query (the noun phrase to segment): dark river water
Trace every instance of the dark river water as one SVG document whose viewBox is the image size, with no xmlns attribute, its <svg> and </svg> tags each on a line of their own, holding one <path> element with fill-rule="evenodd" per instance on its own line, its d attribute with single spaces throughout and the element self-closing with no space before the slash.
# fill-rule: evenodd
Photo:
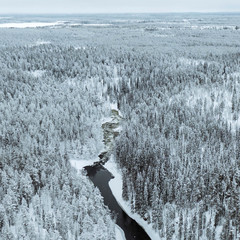
<svg viewBox="0 0 240 240">
<path fill-rule="evenodd" d="M 138 225 L 136 221 L 129 217 L 122 209 L 118 204 L 112 193 L 108 184 L 109 181 L 113 178 L 111 173 L 107 170 L 101 165 L 97 165 L 95 166 L 86 166 L 85 169 L 87 172 L 87 174 L 91 180 L 94 184 L 94 185 L 98 187 L 101 193 L 104 198 L 104 204 L 109 207 L 109 208 L 113 214 L 117 216 L 116 221 L 116 222 L 124 232 L 127 240 L 146 240 L 150 239 L 142 227 Z"/>
</svg>

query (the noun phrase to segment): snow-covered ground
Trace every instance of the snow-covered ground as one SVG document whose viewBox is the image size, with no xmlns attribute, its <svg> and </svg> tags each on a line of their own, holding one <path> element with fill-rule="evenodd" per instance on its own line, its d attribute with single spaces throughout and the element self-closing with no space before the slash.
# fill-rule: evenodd
<svg viewBox="0 0 240 240">
<path fill-rule="evenodd" d="M 70 162 L 72 166 L 73 167 L 78 170 L 82 170 L 85 166 L 93 165 L 93 163 L 99 161 L 99 158 L 97 157 L 95 158 L 86 160 L 84 159 L 70 159 Z"/>
<path fill-rule="evenodd" d="M 82 49 L 84 50 L 88 47 L 84 46 L 79 46 L 74 48 L 77 50 Z"/>
<path fill-rule="evenodd" d="M 56 26 L 62 24 L 62 22 L 53 22 L 49 23 L 45 22 L 23 22 L 21 23 L 18 22 L 14 23 L 2 23 L 0 24 L 0 28 L 32 28 L 43 27 Z"/>
<path fill-rule="evenodd" d="M 240 78 L 240 72 L 234 72 L 230 74 L 229 73 L 228 78 L 231 77 L 235 79 L 235 80 L 239 78 Z"/>
<path fill-rule="evenodd" d="M 83 169 L 83 167 L 91 165 L 93 165 L 93 163 L 99 161 L 98 154 L 102 152 L 108 151 L 111 150 L 107 147 L 109 146 L 104 145 L 103 142 L 98 142 L 97 145 L 98 145 L 94 152 L 98 153 L 96 154 L 93 158 L 91 154 L 88 154 L 89 148 L 90 147 L 88 146 L 93 146 L 94 142 L 92 142 L 92 145 L 90 143 L 86 146 L 85 147 L 83 153 L 80 155 L 77 153 L 70 154 L 70 162 L 73 167 L 79 170 Z M 115 118 L 117 117 L 113 115 L 102 119 L 101 124 L 101 125 L 105 123 L 116 123 L 120 121 Z M 121 114 L 118 110 L 117 108 L 117 104 L 110 104 L 109 102 L 110 107 L 108 106 L 106 106 L 106 107 L 119 112 L 119 116 L 121 116 Z M 74 82 L 67 80 L 66 84 L 70 84 L 74 85 Z M 120 127 L 117 128 L 112 131 L 116 131 L 116 130 L 120 131 Z"/>
<path fill-rule="evenodd" d="M 216 30 L 224 30 L 228 29 L 232 30 L 236 30 L 236 26 L 226 25 L 202 25 L 204 26 L 198 25 L 193 25 L 192 24 L 191 29 L 197 30 L 196 29 L 204 30 L 208 29 L 209 30 L 213 29 Z"/>
<path fill-rule="evenodd" d="M 141 216 L 135 213 L 132 213 L 131 210 L 130 203 L 123 200 L 122 195 L 122 175 L 113 158 L 113 155 L 111 155 L 110 160 L 103 166 L 114 175 L 114 179 L 112 179 L 109 183 L 110 188 L 114 196 L 121 207 L 126 213 L 140 225 L 141 225 L 150 237 L 153 240 L 159 240 L 160 238 L 158 233 L 153 230 L 151 224 L 149 224 L 141 218 Z M 71 158 L 70 161 L 71 165 L 78 170 L 80 171 L 86 166 L 91 165 L 95 162 L 100 160 L 97 156 L 96 158 L 89 159 L 87 158 L 83 159 L 77 158 Z M 116 225 L 116 240 L 125 240 L 125 236 L 123 231 L 120 227 Z M 113 122 L 115 120 L 113 115 L 112 117 L 104 118 L 103 122 Z M 116 104 L 111 104 L 111 109 L 119 112 L 119 116 L 121 116 L 121 114 L 118 109 Z M 122 127 L 118 127 L 120 132 L 121 128 Z"/>
<path fill-rule="evenodd" d="M 0 17 L 0 20 L 7 19 L 11 19 L 13 17 Z"/>
<path fill-rule="evenodd" d="M 99 158 L 97 157 L 98 158 L 86 160 L 82 159 L 71 159 L 70 162 L 72 166 L 73 167 L 79 171 L 80 171 L 86 166 L 92 165 L 94 162 L 99 161 Z M 115 230 L 116 240 L 126 240 L 124 232 L 116 223 L 115 225 Z"/>
<path fill-rule="evenodd" d="M 39 40 L 36 42 L 36 46 L 42 45 L 51 44 L 51 42 L 49 41 Z"/>
<path fill-rule="evenodd" d="M 176 35 L 172 34 L 157 34 L 153 36 L 157 37 L 164 38 L 170 37 L 174 37 Z"/>
<path fill-rule="evenodd" d="M 159 240 L 160 238 L 159 234 L 153 230 L 152 226 L 142 219 L 140 215 L 135 213 L 132 213 L 130 203 L 123 200 L 122 195 L 122 176 L 120 171 L 112 156 L 111 156 L 110 160 L 103 166 L 114 175 L 114 179 L 110 180 L 109 185 L 112 192 L 118 203 L 125 212 L 141 226 L 143 227 L 143 228 L 152 240 Z"/>
<path fill-rule="evenodd" d="M 42 70 L 37 70 L 29 72 L 35 77 L 42 77 L 46 71 Z"/>
<path fill-rule="evenodd" d="M 116 240 L 126 240 L 124 232 L 117 224 L 115 224 L 115 228 Z"/>
<path fill-rule="evenodd" d="M 195 60 L 193 59 L 188 58 L 180 57 L 178 60 L 180 64 L 185 65 L 191 65 L 196 66 L 200 64 L 204 64 L 206 61 L 202 59 Z"/>
<path fill-rule="evenodd" d="M 94 27 L 105 27 L 112 26 L 112 24 L 108 24 L 98 23 L 92 23 L 86 24 L 76 23 L 72 23 L 74 24 L 69 24 L 69 26 L 79 26 Z"/>
<path fill-rule="evenodd" d="M 223 89 L 213 89 L 211 90 L 203 87 L 199 87 L 197 88 L 188 89 L 180 94 L 184 95 L 184 97 L 188 106 L 193 107 L 201 100 L 203 103 L 206 102 L 206 106 L 208 109 L 212 106 L 214 110 L 217 109 L 224 99 L 224 107 L 221 112 L 222 113 L 221 118 L 229 124 L 229 127 L 231 124 L 232 131 L 236 131 L 236 129 L 240 127 L 240 119 L 239 115 L 234 121 L 234 115 L 232 111 L 232 93 L 227 90 L 226 87 Z M 233 73 L 232 77 L 233 76 L 236 76 L 236 78 L 238 77 L 238 73 Z M 214 102 L 211 96 L 214 96 Z M 236 82 L 236 86 L 238 87 L 238 85 Z M 218 118 L 218 115 L 215 116 Z"/>
</svg>

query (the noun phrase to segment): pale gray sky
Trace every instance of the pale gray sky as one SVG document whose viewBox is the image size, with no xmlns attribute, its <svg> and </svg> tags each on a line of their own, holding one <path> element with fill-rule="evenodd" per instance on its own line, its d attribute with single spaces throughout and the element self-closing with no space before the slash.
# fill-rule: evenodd
<svg viewBox="0 0 240 240">
<path fill-rule="evenodd" d="M 0 13 L 69 13 L 108 13 L 131 12 L 192 12 L 223 12 L 236 11 L 240 12 L 240 0 L 0 0 Z"/>
</svg>

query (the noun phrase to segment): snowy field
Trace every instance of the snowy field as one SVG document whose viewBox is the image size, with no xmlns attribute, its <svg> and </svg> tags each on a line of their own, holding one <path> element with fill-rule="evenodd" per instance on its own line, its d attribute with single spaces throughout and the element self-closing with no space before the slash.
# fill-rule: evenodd
<svg viewBox="0 0 240 240">
<path fill-rule="evenodd" d="M 24 22 L 20 23 L 16 22 L 17 23 L 2 23 L 0 24 L 0 28 L 19 28 L 23 29 L 24 28 L 33 28 L 44 27 L 48 27 L 60 25 L 63 23 L 61 22 Z"/>
</svg>

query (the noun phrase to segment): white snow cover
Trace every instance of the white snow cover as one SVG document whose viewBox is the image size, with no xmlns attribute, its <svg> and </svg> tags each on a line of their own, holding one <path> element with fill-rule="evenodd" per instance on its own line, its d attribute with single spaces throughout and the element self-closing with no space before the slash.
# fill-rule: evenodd
<svg viewBox="0 0 240 240">
<path fill-rule="evenodd" d="M 97 158 L 88 160 L 78 159 L 71 159 L 70 162 L 72 166 L 73 167 L 79 171 L 81 171 L 85 166 L 92 165 L 94 162 L 99 161 L 98 156 Z M 115 225 L 115 232 L 116 240 L 126 240 L 124 232 L 116 223 Z"/>
<path fill-rule="evenodd" d="M 108 24 L 98 23 L 85 24 L 75 23 L 73 24 L 69 24 L 69 26 L 81 26 L 96 27 L 103 27 L 112 26 L 112 24 Z"/>
<path fill-rule="evenodd" d="M 79 46 L 74 48 L 77 50 L 81 49 L 85 50 L 87 48 L 84 46 Z"/>
<path fill-rule="evenodd" d="M 123 117 L 122 113 L 120 111 L 117 106 L 117 103 L 111 103 L 110 106 L 112 110 L 114 110 L 118 111 L 119 116 L 122 117 Z"/>
<path fill-rule="evenodd" d="M 37 70 L 29 72 L 35 77 L 42 77 L 43 75 L 46 71 L 42 70 Z"/>
<path fill-rule="evenodd" d="M 126 240 L 124 232 L 116 223 L 115 226 L 115 230 L 116 236 L 116 240 Z"/>
<path fill-rule="evenodd" d="M 186 100 L 187 105 L 190 106 L 194 107 L 201 98 L 202 102 L 206 101 L 207 105 L 206 105 L 209 109 L 212 105 L 214 110 L 215 109 L 221 104 L 222 100 L 223 98 L 225 106 L 222 112 L 222 116 L 221 116 L 229 125 L 230 126 L 231 124 L 232 131 L 236 131 L 237 128 L 240 127 L 240 117 L 239 117 L 235 120 L 234 121 L 232 110 L 232 93 L 228 91 L 226 87 L 222 90 L 217 90 L 219 89 L 212 90 L 202 87 L 197 87 L 199 88 L 195 88 L 192 90 L 188 89 L 182 93 L 180 94 L 184 94 L 184 96 Z M 239 77 L 238 72 L 233 73 L 228 76 L 231 76 L 237 78 Z M 214 102 L 212 101 L 211 96 L 213 92 L 216 98 Z M 239 85 L 236 81 L 236 86 L 239 87 Z"/>
<path fill-rule="evenodd" d="M 181 64 L 186 65 L 191 65 L 196 66 L 200 64 L 204 64 L 206 61 L 202 59 L 196 60 L 188 58 L 180 57 L 178 60 Z"/>
<path fill-rule="evenodd" d="M 37 46 L 47 44 L 51 44 L 51 42 L 50 41 L 38 40 L 36 43 Z"/>
<path fill-rule="evenodd" d="M 168 37 L 173 37 L 176 35 L 172 34 L 156 34 L 155 37 L 167 38 Z"/>
<path fill-rule="evenodd" d="M 5 19 L 11 19 L 13 17 L 0 17 L 0 20 Z"/>
<path fill-rule="evenodd" d="M 32 28 L 43 27 L 54 26 L 62 24 L 62 22 L 54 22 L 50 23 L 44 22 L 25 22 L 21 23 L 17 22 L 18 23 L 4 23 L 0 24 L 0 28 Z"/>
<path fill-rule="evenodd" d="M 99 158 L 98 157 L 91 159 L 87 160 L 83 159 L 70 159 L 70 162 L 72 166 L 73 167 L 78 170 L 82 170 L 85 166 L 93 165 L 93 163 L 99 161 Z"/>
<path fill-rule="evenodd" d="M 93 165 L 93 163 L 99 161 L 99 158 L 97 157 L 88 159 L 90 158 L 86 156 L 84 157 L 80 157 L 72 156 L 70 159 L 70 163 L 72 166 L 73 167 L 79 171 L 80 171 L 86 166 Z M 124 232 L 116 223 L 115 225 L 115 232 L 116 240 L 126 240 Z M 110 107 L 112 110 L 116 110 L 118 111 L 120 116 L 122 116 L 120 112 L 117 107 L 117 103 L 112 103 L 111 102 Z M 102 124 L 106 122 L 113 122 L 113 118 L 111 117 L 107 117 L 102 120 Z M 121 126 L 114 130 L 116 131 L 118 128 L 119 132 L 121 130 Z M 122 178 L 121 180 L 121 184 L 120 188 L 122 192 Z M 115 195 L 114 195 L 116 199 L 117 199 Z M 118 177 L 117 174 L 116 177 Z M 111 156 L 111 158 L 110 161 L 112 158 Z M 89 160 L 86 160 L 87 159 Z"/>
<path fill-rule="evenodd" d="M 198 29 L 203 30 L 207 29 L 210 30 L 208 29 L 221 30 L 228 29 L 235 30 L 236 26 L 226 25 L 206 25 L 202 26 L 196 25 L 192 25 L 191 28 L 194 29 Z"/>
<path fill-rule="evenodd" d="M 152 240 L 159 240 L 160 238 L 159 234 L 153 230 L 152 226 L 142 219 L 140 215 L 135 213 L 132 213 L 130 203 L 123 200 L 122 195 L 122 176 L 120 171 L 112 156 L 111 156 L 110 160 L 103 166 L 114 175 L 114 179 L 110 180 L 109 185 L 112 192 L 118 203 L 125 212 L 140 225 L 141 225 L 146 232 Z"/>
<path fill-rule="evenodd" d="M 240 77 L 240 72 L 234 72 L 230 74 L 229 73 L 228 77 L 233 77 L 235 79 Z"/>
</svg>

